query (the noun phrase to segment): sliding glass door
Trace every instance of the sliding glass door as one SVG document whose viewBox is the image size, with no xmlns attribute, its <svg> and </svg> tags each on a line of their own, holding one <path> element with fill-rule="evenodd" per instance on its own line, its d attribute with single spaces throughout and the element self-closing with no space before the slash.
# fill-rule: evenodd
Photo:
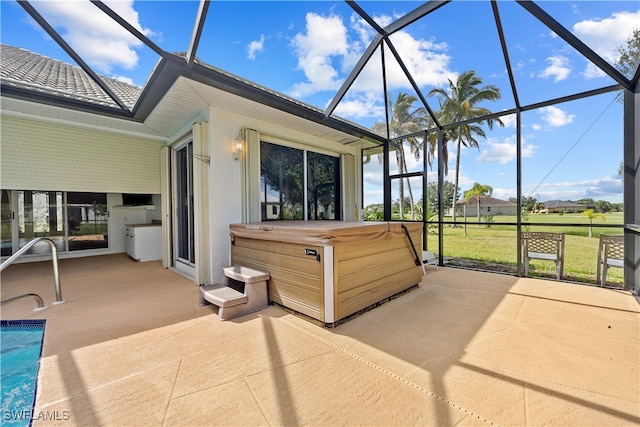
<svg viewBox="0 0 640 427">
<path fill-rule="evenodd" d="M 34 190 L 2 190 L 1 209 L 1 238 L 2 246 L 1 256 L 8 257 L 34 239 L 44 237 L 52 240 L 60 253 L 72 251 L 95 249 L 108 249 L 108 214 L 106 193 L 90 193 Z M 45 244 L 37 244 L 29 250 L 27 254 L 40 254 L 50 253 L 50 247 Z"/>
<path fill-rule="evenodd" d="M 176 268 L 190 275 L 194 274 L 195 261 L 194 205 L 193 166 L 193 143 L 190 141 L 174 152 L 174 219 L 175 223 L 174 234 L 174 264 Z"/>
</svg>

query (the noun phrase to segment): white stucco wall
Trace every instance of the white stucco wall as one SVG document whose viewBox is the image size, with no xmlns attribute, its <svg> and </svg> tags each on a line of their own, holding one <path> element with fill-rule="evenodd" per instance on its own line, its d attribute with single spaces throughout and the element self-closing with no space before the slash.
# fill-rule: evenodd
<svg viewBox="0 0 640 427">
<path fill-rule="evenodd" d="M 10 114 L 3 114 L 0 118 L 1 135 L 0 152 L 0 187 L 5 190 L 69 191 L 106 193 L 109 212 L 109 250 L 79 251 L 60 253 L 60 258 L 83 257 L 91 254 L 118 253 L 125 252 L 125 224 L 150 222 L 155 219 L 160 219 L 160 150 L 165 142 L 155 137 L 147 137 L 119 132 L 115 128 L 113 132 L 78 125 L 70 121 L 50 120 L 36 116 L 15 117 Z M 154 208 L 123 208 L 121 193 L 154 193 Z M 40 259 L 49 259 L 47 255 L 21 258 L 19 262 L 36 261 Z"/>
<path fill-rule="evenodd" d="M 154 139 L 76 126 L 72 123 L 54 122 L 29 118 L 8 117 L 3 115 L 1 119 L 2 136 L 0 164 L 0 182 L 3 189 L 17 189 L 119 193 L 160 193 L 160 149 L 165 142 Z"/>
<path fill-rule="evenodd" d="M 243 187 L 242 189 L 243 161 L 235 161 L 233 157 L 234 141 L 241 128 L 254 129 L 272 141 L 284 141 L 302 145 L 308 148 L 337 154 L 346 153 L 354 155 L 359 163 L 359 149 L 324 139 L 315 137 L 274 124 L 265 122 L 217 108 L 211 108 L 209 114 L 209 132 L 210 140 L 209 151 L 211 160 L 209 189 L 212 269 L 212 283 L 225 281 L 222 268 L 229 265 L 230 251 L 229 224 L 243 222 L 242 213 Z M 252 184 L 259 187 L 259 181 Z M 359 164 L 355 170 L 361 170 Z"/>
</svg>

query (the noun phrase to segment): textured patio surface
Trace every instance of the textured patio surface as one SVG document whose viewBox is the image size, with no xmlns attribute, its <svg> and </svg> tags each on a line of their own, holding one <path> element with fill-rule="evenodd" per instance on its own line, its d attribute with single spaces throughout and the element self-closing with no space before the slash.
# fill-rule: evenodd
<svg viewBox="0 0 640 427">
<path fill-rule="evenodd" d="M 1 319 L 47 318 L 34 416 L 58 420 L 36 420 L 33 425 L 96 426 L 193 426 L 238 425 L 335 426 L 395 425 L 612 426 L 640 424 L 640 312 L 637 299 L 628 292 L 553 281 L 521 278 L 458 269 L 429 267 L 420 287 L 335 328 L 326 329 L 275 306 L 235 320 L 220 322 L 213 306 L 199 307 L 197 287 L 175 272 L 163 269 L 159 262 L 136 263 L 123 254 L 59 261 L 64 305 L 50 305 L 55 298 L 51 262 L 12 265 L 2 273 L 2 299 L 29 292 L 39 293 L 50 308 L 36 313 L 32 298 L 2 306 Z"/>
</svg>

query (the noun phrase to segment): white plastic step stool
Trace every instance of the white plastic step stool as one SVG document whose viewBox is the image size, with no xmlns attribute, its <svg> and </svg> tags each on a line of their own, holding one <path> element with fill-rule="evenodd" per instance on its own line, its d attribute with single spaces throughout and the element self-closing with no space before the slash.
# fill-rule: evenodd
<svg viewBox="0 0 640 427">
<path fill-rule="evenodd" d="M 269 273 L 242 266 L 233 266 L 224 268 L 224 273 L 227 278 L 240 282 L 244 284 L 244 292 L 240 292 L 224 284 L 216 284 L 200 286 L 200 305 L 213 304 L 219 307 L 218 316 L 219 320 L 227 320 L 260 310 L 268 306 L 268 299 L 267 282 L 270 277 Z"/>
<path fill-rule="evenodd" d="M 433 252 L 422 250 L 422 255 L 423 265 L 433 265 L 437 268 L 435 269 L 438 270 L 437 258 Z M 423 274 L 424 272 L 424 266 L 423 268 Z"/>
</svg>

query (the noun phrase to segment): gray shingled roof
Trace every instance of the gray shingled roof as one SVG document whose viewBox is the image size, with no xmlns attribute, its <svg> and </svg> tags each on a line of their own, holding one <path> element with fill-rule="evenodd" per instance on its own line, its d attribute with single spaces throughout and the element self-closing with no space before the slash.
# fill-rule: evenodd
<svg viewBox="0 0 640 427">
<path fill-rule="evenodd" d="M 565 201 L 559 200 L 552 200 L 544 202 L 543 201 L 543 206 L 544 205 L 546 209 L 569 208 L 575 208 L 578 207 L 585 208 L 589 207 L 585 205 L 572 202 Z"/>
<path fill-rule="evenodd" d="M 26 89 L 52 95 L 62 96 L 77 100 L 118 108 L 119 107 L 82 68 L 34 53 L 27 50 L 2 44 L 0 48 L 0 75 L 3 83 L 19 88 Z M 133 107 L 143 89 L 111 78 L 100 76 L 105 83 L 122 102 L 129 108 Z"/>
</svg>

